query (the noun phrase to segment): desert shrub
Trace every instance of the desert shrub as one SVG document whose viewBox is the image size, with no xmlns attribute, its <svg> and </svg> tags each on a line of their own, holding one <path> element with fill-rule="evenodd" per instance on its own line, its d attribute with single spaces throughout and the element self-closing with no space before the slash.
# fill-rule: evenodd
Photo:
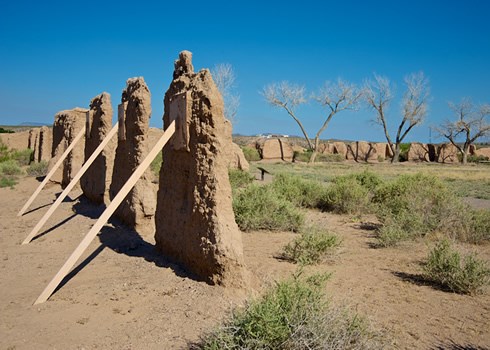
<svg viewBox="0 0 490 350">
<path fill-rule="evenodd" d="M 8 129 L 6 129 L 2 127 L 0 127 L 0 133 L 15 133 L 15 131 Z"/>
<path fill-rule="evenodd" d="M 462 210 L 458 207 L 462 203 L 457 197 L 453 195 L 441 181 L 432 176 L 420 174 L 413 175 L 402 175 L 393 181 L 380 186 L 376 191 L 373 200 L 377 205 L 376 213 L 378 218 L 384 226 L 381 232 L 390 233 L 392 238 L 409 239 L 420 237 L 437 230 L 446 231 L 448 221 L 457 217 Z M 400 230 L 405 231 L 402 235 Z M 393 226 L 392 229 L 386 226 Z M 396 243 L 390 239 L 391 243 Z"/>
<path fill-rule="evenodd" d="M 162 165 L 162 152 L 159 152 L 158 154 L 151 163 L 150 166 L 150 168 L 156 179 L 160 178 L 159 177 L 160 170 Z"/>
<path fill-rule="evenodd" d="M 234 190 L 245 187 L 252 183 L 254 180 L 254 176 L 247 172 L 237 169 L 229 169 L 229 178 L 232 189 Z"/>
<path fill-rule="evenodd" d="M 480 155 L 468 155 L 467 158 L 467 162 L 470 163 L 478 163 L 484 161 L 489 161 L 490 158 L 488 156 Z M 460 158 L 458 154 L 458 159 Z M 461 157 L 462 159 L 462 156 Z"/>
<path fill-rule="evenodd" d="M 245 231 L 261 229 L 293 231 L 297 233 L 303 224 L 304 220 L 303 214 L 291 203 L 278 194 L 273 187 L 268 185 L 262 186 L 253 184 L 236 193 L 233 199 L 233 205 L 236 221 L 241 230 Z"/>
<path fill-rule="evenodd" d="M 312 150 L 306 150 L 304 151 L 294 151 L 293 156 L 293 161 L 308 162 L 309 162 L 310 159 L 312 154 Z"/>
<path fill-rule="evenodd" d="M 432 176 L 420 174 L 413 175 L 403 175 L 391 182 L 380 186 L 375 192 L 373 201 L 376 205 L 376 214 L 383 226 L 378 231 L 378 238 L 381 246 L 395 245 L 399 242 L 425 236 L 431 233 L 437 232 L 448 237 L 464 242 L 475 243 L 480 243 L 490 240 L 490 212 L 472 209 L 453 193 L 448 188 L 444 183 Z"/>
<path fill-rule="evenodd" d="M 45 176 L 48 172 L 48 162 L 46 161 L 42 161 L 40 162 L 35 162 L 31 163 L 29 167 L 25 170 L 29 176 L 36 176 L 34 177 Z"/>
<path fill-rule="evenodd" d="M 236 310 L 230 318 L 222 327 L 204 337 L 199 344 L 195 344 L 190 348 L 197 349 L 213 350 L 224 349 L 275 349 L 279 350 L 300 349 L 379 349 L 383 347 L 379 337 L 375 336 L 368 328 L 365 321 L 357 315 L 351 313 L 345 309 L 331 306 L 326 300 L 323 291 L 327 275 L 316 275 L 309 278 L 296 277 L 278 283 L 257 300 L 249 302 L 247 306 L 243 309 Z"/>
<path fill-rule="evenodd" d="M 474 254 L 463 255 L 452 247 L 451 243 L 447 240 L 442 240 L 430 251 L 426 262 L 424 266 L 424 277 L 428 280 L 454 292 L 462 294 L 473 294 L 481 291 L 483 287 L 490 284 L 490 271 L 486 262 L 480 259 Z"/>
<path fill-rule="evenodd" d="M 307 180 L 300 177 L 288 174 L 277 174 L 275 177 L 271 185 L 275 192 L 286 200 L 300 207 L 313 208 L 318 207 L 326 188 L 318 181 Z"/>
<path fill-rule="evenodd" d="M 0 175 L 0 188 L 9 187 L 13 188 L 17 183 L 17 181 L 15 177 L 9 176 Z"/>
<path fill-rule="evenodd" d="M 360 214 L 367 211 L 369 207 L 369 190 L 361 185 L 354 177 L 339 177 L 334 180 L 332 185 L 328 187 L 322 198 L 320 206 L 323 210 L 332 211 L 337 213 L 356 214 Z"/>
<path fill-rule="evenodd" d="M 318 154 L 316 160 L 318 162 L 341 162 L 345 160 L 345 157 L 340 154 Z"/>
<path fill-rule="evenodd" d="M 459 241 L 475 244 L 481 244 L 490 241 L 490 211 L 482 209 L 476 209 L 470 208 L 466 205 L 463 205 L 464 210 L 460 211 L 447 225 L 448 236 Z"/>
<path fill-rule="evenodd" d="M 244 146 L 242 149 L 244 156 L 247 161 L 257 161 L 261 160 L 261 157 L 257 149 L 251 147 Z"/>
<path fill-rule="evenodd" d="M 411 144 L 409 143 L 402 143 L 400 144 L 400 148 L 399 161 L 402 162 L 407 161 L 408 159 L 408 154 Z"/>
<path fill-rule="evenodd" d="M 337 247 L 341 244 L 341 240 L 337 235 L 313 226 L 303 229 L 299 237 L 298 237 L 284 247 L 282 255 L 283 258 L 302 265 L 308 265 L 320 263 L 322 261 L 328 256 L 333 254 Z"/>
<path fill-rule="evenodd" d="M 316 157 L 315 162 L 340 162 L 345 160 L 345 157 L 339 154 L 329 154 L 317 153 Z M 312 155 L 312 150 L 307 150 L 303 151 L 294 151 L 293 156 L 293 161 L 308 162 L 309 162 Z"/>
<path fill-rule="evenodd" d="M 366 188 L 370 191 L 374 191 L 383 182 L 379 175 L 370 171 L 366 170 L 363 171 L 358 173 L 347 175 L 345 177 L 354 179 L 362 186 Z"/>
<path fill-rule="evenodd" d="M 29 165 L 32 159 L 33 151 L 34 150 L 29 149 L 25 149 L 23 150 L 16 150 L 12 152 L 12 159 L 16 160 L 17 162 L 20 166 L 24 166 Z"/>
<path fill-rule="evenodd" d="M 9 176 L 14 176 L 21 175 L 23 172 L 19 165 L 18 164 L 15 160 L 11 159 L 0 163 L 0 174 L 6 175 Z"/>
</svg>

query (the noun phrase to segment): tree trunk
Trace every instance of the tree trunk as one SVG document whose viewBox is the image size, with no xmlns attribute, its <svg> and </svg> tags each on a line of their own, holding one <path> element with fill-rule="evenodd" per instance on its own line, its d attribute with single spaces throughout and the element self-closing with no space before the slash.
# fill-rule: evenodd
<svg viewBox="0 0 490 350">
<path fill-rule="evenodd" d="M 317 151 L 319 147 L 319 138 L 317 137 L 315 137 L 314 143 L 314 148 L 312 154 L 310 158 L 309 163 L 314 163 L 318 152 Z"/>
<path fill-rule="evenodd" d="M 467 152 L 465 149 L 462 153 L 462 163 L 463 165 L 467 164 Z"/>
<path fill-rule="evenodd" d="M 394 153 L 391 163 L 397 163 L 399 162 L 399 158 L 401 150 L 400 151 L 400 146 L 401 145 L 397 144 L 396 143 Z"/>
</svg>

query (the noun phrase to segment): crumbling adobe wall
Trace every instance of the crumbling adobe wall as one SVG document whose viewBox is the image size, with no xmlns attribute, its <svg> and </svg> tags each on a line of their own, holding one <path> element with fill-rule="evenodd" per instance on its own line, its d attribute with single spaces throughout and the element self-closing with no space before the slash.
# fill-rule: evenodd
<svg viewBox="0 0 490 350">
<path fill-rule="evenodd" d="M 37 160 L 39 157 L 39 148 L 38 144 L 39 142 L 39 138 L 40 128 L 34 128 L 29 130 L 28 147 L 33 152 L 31 157 L 31 161 L 37 162 Z"/>
<path fill-rule="evenodd" d="M 123 113 L 119 121 L 119 128 L 118 139 L 110 188 L 110 198 L 113 199 L 136 169 L 146 157 L 148 153 L 148 140 L 149 122 L 151 115 L 151 95 L 143 77 L 127 79 L 126 87 L 122 94 L 121 105 Z M 154 233 L 154 217 L 156 205 L 156 195 L 151 182 L 153 177 L 148 168 L 118 208 L 115 213 L 118 218 L 141 234 L 146 235 Z"/>
<path fill-rule="evenodd" d="M 163 150 L 163 165 L 161 169 L 157 204 L 155 241 L 157 248 L 165 255 L 208 283 L 239 286 L 244 285 L 245 275 L 241 234 L 236 223 L 232 207 L 231 188 L 228 176 L 228 161 L 225 150 L 232 147 L 230 130 L 226 125 L 222 98 L 208 70 L 203 70 L 194 74 L 191 58 L 193 54 L 183 50 L 175 64 L 174 79 L 165 95 L 164 128 L 168 127 L 172 120 L 177 120 L 177 132 Z"/>
<path fill-rule="evenodd" d="M 116 142 L 116 138 L 113 137 L 87 170 L 80 180 L 80 185 L 85 196 L 94 203 L 100 204 L 109 202 L 109 188 L 112 178 L 112 172 L 114 161 Z M 84 160 L 87 161 L 96 149 L 105 138 L 112 128 L 113 111 L 109 94 L 105 92 L 91 99 L 89 113 L 88 128 L 85 140 Z"/>
<path fill-rule="evenodd" d="M 51 159 L 52 139 L 52 129 L 46 126 L 40 128 L 38 136 L 38 143 L 35 152 L 36 156 L 33 161 L 39 162 L 44 161 L 48 161 Z"/>
<path fill-rule="evenodd" d="M 53 125 L 52 138 L 52 146 L 51 157 L 47 170 L 51 170 L 54 165 L 66 149 L 73 141 L 81 130 L 85 128 L 85 125 L 87 109 L 75 107 L 75 109 L 58 112 L 55 116 L 55 120 Z M 63 162 L 63 168 L 58 172 L 61 174 L 55 174 L 52 178 L 53 181 L 60 181 L 63 188 L 67 186 L 82 166 L 84 161 L 84 144 L 86 140 L 82 137 L 75 147 Z"/>
</svg>

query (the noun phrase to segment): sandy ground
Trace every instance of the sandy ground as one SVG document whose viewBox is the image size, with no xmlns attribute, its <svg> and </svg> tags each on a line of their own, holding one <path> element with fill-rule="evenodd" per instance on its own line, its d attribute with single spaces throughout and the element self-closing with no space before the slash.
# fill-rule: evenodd
<svg viewBox="0 0 490 350">
<path fill-rule="evenodd" d="M 64 202 L 43 229 L 39 237 L 28 245 L 19 245 L 61 191 L 58 185 L 50 183 L 22 218 L 15 215 L 39 183 L 34 178 L 25 178 L 13 189 L 0 188 L 0 349 L 180 349 L 197 340 L 202 333 L 217 325 L 235 305 L 241 305 L 246 297 L 257 292 L 251 290 L 232 290 L 207 285 L 189 278 L 183 271 L 153 252 L 153 237 L 142 237 L 114 222 L 106 226 L 93 242 L 73 272 L 64 281 L 60 289 L 44 304 L 33 306 L 34 301 L 90 228 L 102 210 L 76 198 L 81 193 L 74 191 L 72 199 Z M 309 211 L 308 219 L 339 234 L 343 240 L 342 248 L 334 260 L 310 269 L 334 273 L 326 289 L 335 303 L 346 304 L 363 315 L 377 328 L 393 339 L 393 349 L 485 349 L 490 346 L 490 291 L 478 296 L 462 296 L 442 291 L 419 281 L 420 261 L 427 255 L 428 245 L 422 242 L 391 249 L 374 249 L 371 228 L 347 217 Z M 296 265 L 275 258 L 283 246 L 295 236 L 290 233 L 253 232 L 243 234 L 246 263 L 258 285 L 288 276 L 296 270 Z M 490 246 L 476 248 L 481 256 L 490 261 Z"/>
</svg>

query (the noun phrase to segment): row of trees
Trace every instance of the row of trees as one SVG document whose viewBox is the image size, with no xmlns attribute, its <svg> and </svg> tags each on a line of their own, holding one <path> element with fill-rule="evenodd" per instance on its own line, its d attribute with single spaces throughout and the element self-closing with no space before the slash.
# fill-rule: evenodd
<svg viewBox="0 0 490 350">
<path fill-rule="evenodd" d="M 305 87 L 285 82 L 270 84 L 263 89 L 262 93 L 268 103 L 273 106 L 284 109 L 295 121 L 301 130 L 307 142 L 309 149 L 313 151 L 310 162 L 314 162 L 319 146 L 320 137 L 327 128 L 333 116 L 345 110 L 357 110 L 364 104 L 374 111 L 373 122 L 381 127 L 392 155 L 391 162 L 398 162 L 402 143 L 413 128 L 422 123 L 427 115 L 430 92 L 428 80 L 422 72 L 408 75 L 404 80 L 406 88 L 402 100 L 401 115 L 397 122 L 396 133 L 393 139 L 388 122 L 387 112 L 394 97 L 392 82 L 386 77 L 377 75 L 362 86 L 357 86 L 339 79 L 336 83 L 327 82 L 323 88 L 316 94 L 310 97 L 325 108 L 324 122 L 318 130 L 313 143 L 296 112 L 296 107 L 307 102 Z M 460 152 L 462 156 L 462 162 L 466 163 L 470 145 L 480 138 L 490 134 L 490 125 L 487 120 L 490 115 L 490 105 L 474 106 L 469 99 L 465 99 L 459 104 L 449 103 L 456 116 L 456 120 L 448 120 L 440 126 L 434 128 L 438 134 L 451 142 Z"/>
<path fill-rule="evenodd" d="M 427 116 L 428 106 L 430 99 L 430 91 L 429 82 L 422 72 L 409 74 L 404 80 L 405 88 L 402 100 L 401 115 L 396 126 L 396 132 L 393 139 L 388 122 L 388 109 L 394 97 L 394 87 L 387 77 L 375 74 L 373 79 L 367 81 L 361 86 L 339 79 L 335 82 L 326 82 L 317 93 L 307 96 L 305 87 L 285 81 L 268 85 L 263 89 L 262 94 L 268 103 L 273 106 L 284 110 L 298 125 L 312 154 L 309 162 L 315 162 L 320 142 L 320 138 L 335 115 L 347 110 L 358 111 L 363 105 L 375 112 L 372 121 L 381 127 L 392 155 L 392 162 L 398 162 L 402 143 L 413 128 L 421 124 Z M 490 134 L 490 125 L 488 121 L 490 114 L 490 105 L 475 106 L 468 98 L 458 104 L 453 103 L 449 104 L 456 118 L 448 119 L 441 125 L 433 128 L 438 135 L 447 139 L 458 149 L 462 156 L 462 162 L 466 163 L 470 147 L 475 141 Z M 218 64 L 212 71 L 213 77 L 224 99 L 225 105 L 225 116 L 234 123 L 239 104 L 239 96 L 234 91 L 235 75 L 231 64 Z M 298 106 L 307 103 L 309 99 L 319 103 L 325 111 L 322 123 L 312 139 L 309 135 L 296 111 Z"/>
</svg>

